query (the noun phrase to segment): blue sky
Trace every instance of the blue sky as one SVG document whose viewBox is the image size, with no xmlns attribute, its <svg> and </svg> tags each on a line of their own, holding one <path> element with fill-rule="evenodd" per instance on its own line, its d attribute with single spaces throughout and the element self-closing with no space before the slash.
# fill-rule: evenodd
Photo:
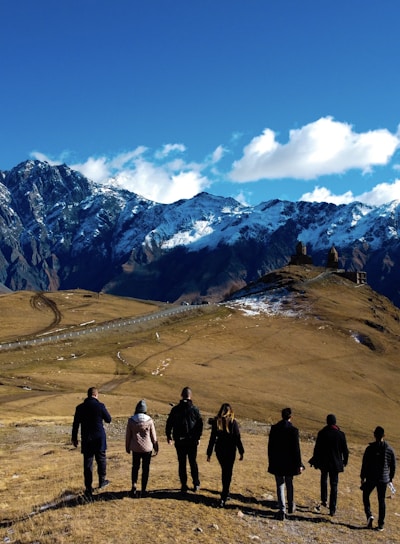
<svg viewBox="0 0 400 544">
<path fill-rule="evenodd" d="M 339 204 L 359 200 L 372 205 L 400 198 L 400 43 L 399 36 L 400 4 L 398 0 L 117 0 L 0 0 L 0 75 L 0 170 L 7 170 L 32 157 L 56 164 L 65 163 L 97 182 L 111 182 L 159 202 L 170 202 L 206 191 L 216 195 L 231 196 L 251 206 L 272 199 L 331 201 Z"/>
</svg>

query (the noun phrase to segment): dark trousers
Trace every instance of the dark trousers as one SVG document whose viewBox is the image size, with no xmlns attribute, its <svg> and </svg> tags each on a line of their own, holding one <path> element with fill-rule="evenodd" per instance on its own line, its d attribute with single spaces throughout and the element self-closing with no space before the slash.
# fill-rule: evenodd
<svg viewBox="0 0 400 544">
<path fill-rule="evenodd" d="M 370 495 L 374 488 L 376 487 L 377 491 L 378 503 L 378 525 L 383 526 L 384 524 L 386 509 L 385 499 L 387 487 L 387 483 L 368 481 L 368 480 L 364 483 L 363 490 L 363 500 L 364 508 L 367 519 L 371 516 Z"/>
<path fill-rule="evenodd" d="M 177 440 L 175 444 L 178 460 L 178 470 L 182 489 L 187 489 L 187 459 L 189 462 L 192 480 L 194 486 L 200 486 L 198 466 L 196 461 L 197 455 L 197 450 L 198 442 L 192 440 L 184 439 L 182 440 Z"/>
<path fill-rule="evenodd" d="M 329 477 L 330 491 L 329 504 L 329 508 L 331 513 L 336 513 L 337 502 L 338 482 L 339 476 L 337 470 L 331 470 L 327 471 L 325 470 L 321 470 L 320 488 L 321 490 L 321 502 L 327 503 L 328 497 L 328 475 Z"/>
<path fill-rule="evenodd" d="M 149 475 L 150 466 L 151 458 L 151 452 L 132 452 L 132 488 L 136 488 L 140 466 L 142 463 L 141 487 L 141 491 L 144 492 L 146 491 Z"/>
<path fill-rule="evenodd" d="M 226 501 L 229 494 L 230 486 L 232 478 L 234 462 L 235 462 L 235 456 L 230 455 L 226 455 L 216 452 L 216 455 L 222 470 L 222 486 L 221 499 Z"/>
<path fill-rule="evenodd" d="M 96 459 L 97 466 L 97 470 L 99 481 L 99 488 L 104 481 L 106 477 L 106 451 L 98 451 L 94 452 L 90 451 L 92 452 L 83 453 L 83 463 L 84 477 L 85 489 L 90 492 L 92 491 L 93 473 L 93 459 Z"/>
</svg>

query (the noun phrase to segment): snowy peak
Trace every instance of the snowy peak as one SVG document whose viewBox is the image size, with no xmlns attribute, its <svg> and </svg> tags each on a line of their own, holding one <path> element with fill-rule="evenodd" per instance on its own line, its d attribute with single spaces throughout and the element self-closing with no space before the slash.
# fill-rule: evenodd
<svg viewBox="0 0 400 544">
<path fill-rule="evenodd" d="M 340 267 L 350 270 L 366 269 L 370 285 L 400 305 L 397 282 L 399 256 L 399 201 L 377 207 L 356 203 L 338 206 L 331 204 L 272 200 L 252 207 L 243 205 L 233 199 L 201 193 L 193 198 L 166 205 L 147 200 L 133 193 L 115 187 L 95 184 L 65 165 L 53 166 L 43 162 L 30 160 L 20 164 L 8 172 L 0 172 L 0 259 L 3 265 L 0 269 L 0 282 L 10 289 L 63 289 L 79 287 L 141 298 L 176 301 L 185 299 L 191 301 L 220 300 L 266 273 L 288 264 L 299 239 L 304 244 L 315 265 L 325 266 L 329 249 L 334 245 L 339 253 Z"/>
</svg>

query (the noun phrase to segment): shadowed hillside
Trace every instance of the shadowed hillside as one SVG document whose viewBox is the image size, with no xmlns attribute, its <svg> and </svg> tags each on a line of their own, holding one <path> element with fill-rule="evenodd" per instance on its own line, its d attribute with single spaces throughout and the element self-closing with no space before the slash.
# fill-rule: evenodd
<svg viewBox="0 0 400 544">
<path fill-rule="evenodd" d="M 400 395 L 398 352 L 400 329 L 400 311 L 367 285 L 359 286 L 344 278 L 315 267 L 290 266 L 268 275 L 224 304 L 197 307 L 183 315 L 157 320 L 135 328 L 123 327 L 82 337 L 9 351 L 0 350 L 0 386 L 3 481 L 0 494 L 4 520 L 10 520 L 22 543 L 45 529 L 49 534 L 39 542 L 87 542 L 93 517 L 101 518 L 106 542 L 126 541 L 128 531 L 114 525 L 133 513 L 143 517 L 143 527 L 154 534 L 157 542 L 248 542 L 251 537 L 260 542 L 270 542 L 272 530 L 275 542 L 372 542 L 375 533 L 357 530 L 364 526 L 358 477 L 363 448 L 372 438 L 372 430 L 378 424 L 385 427 L 390 444 L 400 452 L 396 417 Z M 299 510 L 294 519 L 286 524 L 273 520 L 275 494 L 273 478 L 266 474 L 266 446 L 269 424 L 278 420 L 281 408 L 287 405 L 293 408 L 294 422 L 302 432 L 303 463 L 311 456 L 313 438 L 329 412 L 334 412 L 347 435 L 351 451 L 350 462 L 339 488 L 339 516 L 333 520 L 314 513 L 313 506 L 318 497 L 318 472 L 310 468 L 295 481 Z M 189 502 L 177 500 L 174 491 L 178 487 L 175 451 L 167 446 L 162 431 L 171 404 L 178 401 L 181 388 L 189 383 L 205 419 L 215 413 L 223 401 L 231 402 L 242 427 L 246 453 L 244 463 L 236 463 L 230 508 L 222 512 L 211 508 L 219 492 L 219 470 L 215 457 L 211 464 L 204 463 L 208 436 L 207 427 L 201 449 L 202 492 L 198 497 L 191 495 Z M 41 310 L 31 304 L 32 292 L 0 296 L 0 311 L 8 317 L 0 335 L 2 342 L 51 329 L 57 307 L 57 329 L 79 327 L 93 320 L 97 323 L 160 310 L 157 304 L 74 291 L 44 294 L 52 302 Z M 89 385 L 96 385 L 115 420 L 109 429 L 111 491 L 93 505 L 76 504 L 82 485 L 80 454 L 69 445 L 70 425 L 75 405 L 81 401 Z M 146 399 L 160 435 L 161 451 L 153 463 L 150 479 L 153 496 L 136 502 L 125 495 L 130 483 L 130 462 L 123 445 L 125 420 L 141 397 Z M 389 501 L 386 542 L 399 542 L 396 526 L 396 501 Z M 16 521 L 36 505 L 57 499 L 59 505 L 27 520 Z M 38 467 L 33 470 L 29 460 L 33 450 L 37 455 Z M 55 528 L 64 526 L 70 527 L 62 537 Z M 20 500 L 11 507 L 10 498 L 19 494 Z M 69 475 L 54 469 L 64 465 Z M 44 477 L 46 490 L 36 481 Z M 80 518 L 80 530 L 74 520 Z"/>
</svg>

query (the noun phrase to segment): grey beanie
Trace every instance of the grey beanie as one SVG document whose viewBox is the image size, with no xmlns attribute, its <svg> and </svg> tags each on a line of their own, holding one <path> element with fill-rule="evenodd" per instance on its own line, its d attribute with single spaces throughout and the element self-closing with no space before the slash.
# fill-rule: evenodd
<svg viewBox="0 0 400 544">
<path fill-rule="evenodd" d="M 147 406 L 145 400 L 141 399 L 136 406 L 135 411 L 136 415 L 138 413 L 146 413 L 147 411 Z"/>
</svg>

